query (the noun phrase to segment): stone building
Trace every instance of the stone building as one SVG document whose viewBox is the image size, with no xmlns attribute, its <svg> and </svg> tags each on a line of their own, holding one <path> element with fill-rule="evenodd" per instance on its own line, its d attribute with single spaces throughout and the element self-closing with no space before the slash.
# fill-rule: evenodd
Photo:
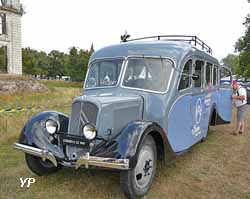
<svg viewBox="0 0 250 199">
<path fill-rule="evenodd" d="M 22 74 L 22 57 L 21 36 L 21 17 L 23 13 L 22 5 L 20 4 L 20 0 L 1 0 L 0 3 L 0 73 L 18 74 Z"/>
</svg>

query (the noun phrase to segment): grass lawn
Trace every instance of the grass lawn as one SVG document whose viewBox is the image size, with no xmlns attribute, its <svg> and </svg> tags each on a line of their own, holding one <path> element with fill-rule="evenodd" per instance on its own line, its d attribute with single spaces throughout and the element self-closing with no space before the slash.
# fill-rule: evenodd
<svg viewBox="0 0 250 199">
<path fill-rule="evenodd" d="M 61 87 L 68 88 L 82 88 L 83 86 L 83 82 L 79 81 L 80 82 L 63 81 L 57 80 L 52 80 L 48 81 L 46 80 L 39 80 L 39 82 L 44 84 L 49 88 Z"/>
<path fill-rule="evenodd" d="M 221 198 L 250 199 L 250 115 L 248 112 L 247 119 L 246 134 L 239 136 L 234 136 L 230 135 L 233 129 L 234 120 L 230 125 L 217 126 L 210 129 L 209 135 L 206 141 L 196 145 L 186 153 L 176 159 L 171 165 L 165 166 L 159 163 L 156 178 L 150 191 L 144 198 L 147 199 L 158 199 L 162 198 L 179 199 L 194 199 Z M 17 113 L 0 114 L 0 198 L 34 198 L 38 199 L 71 198 L 80 198 L 84 199 L 93 198 L 124 198 L 119 186 L 119 174 L 101 171 L 88 171 L 83 169 L 77 170 L 64 168 L 56 174 L 45 177 L 38 177 L 29 172 L 26 166 L 23 153 L 13 150 L 11 146 L 17 139 L 22 128 L 25 123 L 35 112 L 21 112 Z M 9 108 L 18 106 L 41 105 L 53 106 L 55 110 L 69 113 L 72 99 L 81 93 L 81 88 L 74 86 L 55 86 L 58 85 L 48 81 L 50 91 L 43 93 L 21 93 L 13 95 L 0 95 L 0 108 Z M 35 177 L 36 183 L 29 188 L 20 188 L 20 182 L 19 178 L 25 178 L 27 177 Z M 68 104 L 68 106 L 55 106 L 59 104 Z"/>
</svg>

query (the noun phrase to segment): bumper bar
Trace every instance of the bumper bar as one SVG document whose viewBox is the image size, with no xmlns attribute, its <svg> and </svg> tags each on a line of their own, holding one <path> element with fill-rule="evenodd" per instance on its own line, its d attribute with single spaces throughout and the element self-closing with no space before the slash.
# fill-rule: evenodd
<svg viewBox="0 0 250 199">
<path fill-rule="evenodd" d="M 108 168 L 123 170 L 125 170 L 129 169 L 129 159 L 124 159 L 108 158 L 92 156 L 89 155 L 87 152 L 85 156 L 81 156 L 77 161 L 75 165 L 76 170 L 77 169 L 85 164 L 85 168 L 87 168 L 90 166 L 94 166 Z M 13 148 L 19 150 L 23 151 L 25 153 L 39 157 L 41 157 L 43 161 L 48 160 L 52 162 L 55 167 L 57 167 L 57 161 L 54 155 L 50 152 L 45 150 L 18 143 L 14 143 Z"/>
<path fill-rule="evenodd" d="M 28 154 L 36 156 L 41 157 L 44 162 L 46 159 L 51 161 L 56 168 L 57 166 L 57 161 L 54 155 L 50 152 L 43 149 L 40 149 L 26 145 L 17 143 L 14 143 L 13 148 L 19 150 L 20 150 Z"/>
<path fill-rule="evenodd" d="M 80 166 L 85 165 L 85 168 L 87 168 L 90 166 L 88 165 L 94 166 L 108 168 L 123 170 L 125 170 L 129 169 L 129 159 L 122 159 L 108 158 L 100 157 L 90 156 L 89 153 L 86 153 L 86 155 L 79 158 L 76 163 L 76 168 L 77 170 Z"/>
</svg>

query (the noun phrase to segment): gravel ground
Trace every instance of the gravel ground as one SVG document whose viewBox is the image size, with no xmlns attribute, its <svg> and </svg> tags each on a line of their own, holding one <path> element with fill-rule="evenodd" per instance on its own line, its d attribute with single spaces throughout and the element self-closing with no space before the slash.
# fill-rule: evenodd
<svg viewBox="0 0 250 199">
<path fill-rule="evenodd" d="M 247 105 L 247 112 L 250 113 L 250 105 Z"/>
</svg>

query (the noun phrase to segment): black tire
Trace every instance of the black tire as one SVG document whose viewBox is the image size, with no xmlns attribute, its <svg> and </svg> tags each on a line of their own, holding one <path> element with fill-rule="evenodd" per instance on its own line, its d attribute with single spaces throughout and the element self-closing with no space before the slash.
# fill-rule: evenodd
<svg viewBox="0 0 250 199">
<path fill-rule="evenodd" d="M 33 173 L 40 176 L 48 175 L 56 172 L 61 169 L 61 165 L 57 165 L 57 167 L 54 166 L 49 160 L 43 161 L 42 160 L 40 157 L 32 156 L 34 155 L 25 154 L 25 156 L 26 162 L 28 167 L 31 171 Z"/>
<path fill-rule="evenodd" d="M 157 151 L 155 142 L 152 136 L 148 135 L 143 141 L 140 146 L 139 149 L 138 161 L 136 166 L 134 169 L 126 171 L 122 171 L 120 175 L 120 181 L 121 187 L 125 194 L 128 198 L 137 198 L 141 197 L 146 194 L 149 190 L 151 186 L 156 173 L 157 157 Z"/>
</svg>

